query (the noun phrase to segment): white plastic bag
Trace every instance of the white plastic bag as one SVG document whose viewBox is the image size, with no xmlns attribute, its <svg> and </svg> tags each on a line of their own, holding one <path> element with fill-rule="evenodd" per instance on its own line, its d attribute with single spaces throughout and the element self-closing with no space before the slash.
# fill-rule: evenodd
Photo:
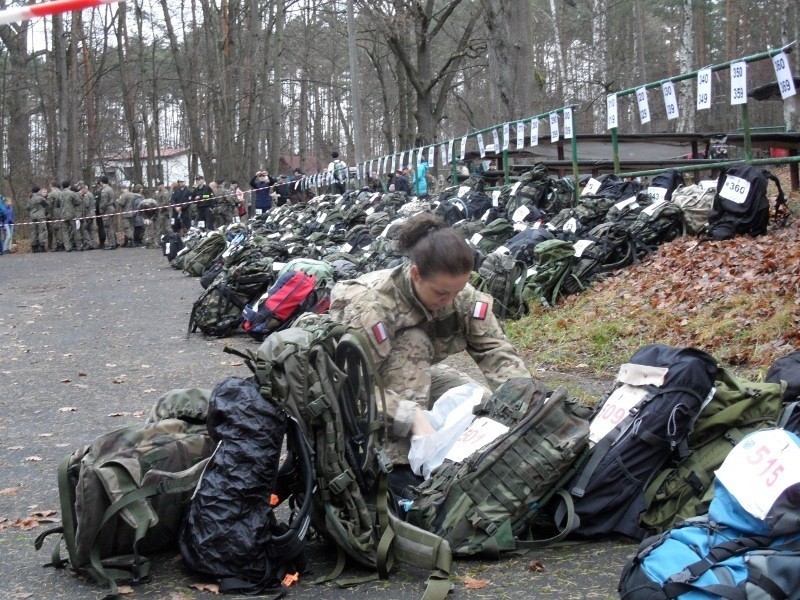
<svg viewBox="0 0 800 600">
<path fill-rule="evenodd" d="M 409 463 L 413 472 L 427 479 L 432 471 L 443 462 L 450 448 L 474 420 L 473 407 L 481 402 L 485 388 L 475 383 L 468 383 L 448 390 L 436 401 L 432 409 L 426 413 L 433 428 L 437 430 L 434 434 L 426 436 L 412 436 L 409 454 Z"/>
</svg>

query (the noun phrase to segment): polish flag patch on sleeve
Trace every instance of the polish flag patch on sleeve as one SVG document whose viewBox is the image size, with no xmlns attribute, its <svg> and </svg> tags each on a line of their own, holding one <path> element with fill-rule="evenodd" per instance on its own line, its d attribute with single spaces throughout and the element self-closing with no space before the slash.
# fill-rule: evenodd
<svg viewBox="0 0 800 600">
<path fill-rule="evenodd" d="M 387 331 L 385 326 L 381 321 L 372 327 L 372 331 L 378 343 L 384 342 L 388 337 Z"/>
<path fill-rule="evenodd" d="M 474 318 L 482 320 L 486 318 L 487 313 L 488 309 L 488 303 L 483 301 L 476 301 L 473 311 L 472 316 Z"/>
</svg>

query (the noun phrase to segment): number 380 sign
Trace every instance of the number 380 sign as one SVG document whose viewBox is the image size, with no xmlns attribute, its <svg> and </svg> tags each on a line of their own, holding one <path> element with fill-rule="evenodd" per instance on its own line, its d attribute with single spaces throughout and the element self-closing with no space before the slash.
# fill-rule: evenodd
<svg viewBox="0 0 800 600">
<path fill-rule="evenodd" d="M 790 434 L 783 430 L 776 429 L 757 432 L 749 435 L 732 450 L 715 475 L 747 512 L 760 519 L 764 519 L 775 502 L 786 489 L 800 482 L 800 448 Z"/>
</svg>

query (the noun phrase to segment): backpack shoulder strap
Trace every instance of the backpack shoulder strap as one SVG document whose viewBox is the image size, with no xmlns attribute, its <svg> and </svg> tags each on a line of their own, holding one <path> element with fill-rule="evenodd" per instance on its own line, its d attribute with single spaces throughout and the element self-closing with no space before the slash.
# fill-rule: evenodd
<svg viewBox="0 0 800 600">
<path fill-rule="evenodd" d="M 776 199 L 775 210 L 775 218 L 779 217 L 779 211 L 780 207 L 787 205 L 787 201 L 779 179 L 771 172 L 767 170 L 764 170 L 764 174 L 767 179 L 775 184 L 778 190 L 778 195 Z"/>
</svg>

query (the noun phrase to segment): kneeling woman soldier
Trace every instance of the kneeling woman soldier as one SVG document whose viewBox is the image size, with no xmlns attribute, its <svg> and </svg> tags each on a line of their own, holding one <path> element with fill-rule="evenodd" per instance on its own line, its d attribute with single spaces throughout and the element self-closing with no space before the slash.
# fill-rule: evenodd
<svg viewBox="0 0 800 600">
<path fill-rule="evenodd" d="M 461 234 L 445 226 L 439 218 L 429 214 L 422 214 L 411 218 L 401 228 L 398 239 L 398 248 L 410 261 L 396 268 L 369 273 L 353 280 L 339 282 L 333 289 L 330 312 L 334 320 L 358 328 L 372 342 L 377 368 L 385 387 L 388 418 L 389 443 L 386 447 L 393 465 L 407 465 L 410 435 L 428 435 L 434 431 L 424 412 L 446 390 L 471 380 L 456 370 L 436 364 L 449 356 L 466 350 L 479 366 L 492 389 L 513 377 L 530 376 L 528 369 L 506 337 L 492 310 L 492 296 L 476 291 L 468 282 L 474 265 L 473 253 Z"/>
</svg>

